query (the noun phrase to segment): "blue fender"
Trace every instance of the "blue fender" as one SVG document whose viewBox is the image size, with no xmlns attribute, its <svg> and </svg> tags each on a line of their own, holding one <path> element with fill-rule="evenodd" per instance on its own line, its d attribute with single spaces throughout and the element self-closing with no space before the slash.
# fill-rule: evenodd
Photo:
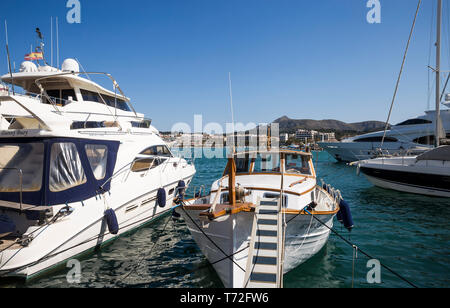
<svg viewBox="0 0 450 308">
<path fill-rule="evenodd" d="M 353 227 L 354 227 L 354 223 L 353 221 L 351 212 L 349 204 L 344 200 L 342 199 L 340 202 L 339 207 L 340 205 L 340 210 L 338 213 L 338 221 L 339 219 L 339 213 L 345 228 L 347 228 L 350 232 Z"/>
<path fill-rule="evenodd" d="M 109 232 L 114 235 L 118 234 L 119 230 L 119 226 L 117 218 L 115 213 L 113 209 L 107 209 L 104 214 L 107 224 Z"/>
<path fill-rule="evenodd" d="M 160 188 L 157 193 L 157 203 L 159 207 L 164 208 L 166 205 L 166 192 L 164 188 Z"/>
</svg>

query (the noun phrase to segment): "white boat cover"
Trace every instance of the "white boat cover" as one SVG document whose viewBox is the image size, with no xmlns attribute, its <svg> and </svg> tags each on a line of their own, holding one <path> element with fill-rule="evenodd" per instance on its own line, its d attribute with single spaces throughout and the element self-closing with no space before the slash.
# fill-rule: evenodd
<svg viewBox="0 0 450 308">
<path fill-rule="evenodd" d="M 417 157 L 417 161 L 429 160 L 444 161 L 450 161 L 450 146 L 443 146 L 427 152 Z"/>
</svg>

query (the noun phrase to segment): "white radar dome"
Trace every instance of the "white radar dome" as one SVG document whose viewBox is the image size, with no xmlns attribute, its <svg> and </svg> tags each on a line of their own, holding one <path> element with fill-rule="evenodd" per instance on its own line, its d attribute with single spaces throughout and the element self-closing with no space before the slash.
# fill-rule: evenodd
<svg viewBox="0 0 450 308">
<path fill-rule="evenodd" d="M 79 72 L 79 65 L 77 61 L 69 58 L 69 59 L 64 60 L 63 64 L 62 65 L 62 71 L 77 72 Z"/>
<path fill-rule="evenodd" d="M 37 69 L 41 72 L 55 72 L 59 71 L 55 68 L 47 65 L 43 66 L 41 66 Z"/>
<path fill-rule="evenodd" d="M 20 67 L 20 72 L 27 72 L 25 73 L 33 72 L 37 72 L 38 70 L 37 66 L 32 62 L 30 61 L 26 61 L 22 63 Z"/>
</svg>

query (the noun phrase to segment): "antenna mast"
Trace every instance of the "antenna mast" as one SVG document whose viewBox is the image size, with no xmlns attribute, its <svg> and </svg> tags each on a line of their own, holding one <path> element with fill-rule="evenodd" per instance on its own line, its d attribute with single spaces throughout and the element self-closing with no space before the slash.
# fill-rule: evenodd
<svg viewBox="0 0 450 308">
<path fill-rule="evenodd" d="M 53 68 L 53 17 L 51 17 L 51 65 Z"/>
<path fill-rule="evenodd" d="M 11 63 L 9 50 L 8 35 L 7 25 L 7 21 L 5 19 L 5 25 L 6 43 L 6 48 L 8 61 L 9 71 L 10 74 L 12 87 L 13 95 L 15 95 L 14 84 L 12 71 L 11 67 Z"/>
<path fill-rule="evenodd" d="M 440 86 L 440 73 L 441 51 L 441 38 L 442 16 L 442 0 L 438 0 L 437 15 L 437 30 L 436 53 L 436 104 L 435 137 L 435 146 L 438 147 L 440 146 L 440 103 L 441 99 Z"/>
</svg>

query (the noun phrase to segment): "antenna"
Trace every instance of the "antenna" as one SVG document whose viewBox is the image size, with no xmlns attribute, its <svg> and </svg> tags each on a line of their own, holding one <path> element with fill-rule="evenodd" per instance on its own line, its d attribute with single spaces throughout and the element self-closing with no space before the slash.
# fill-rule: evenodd
<svg viewBox="0 0 450 308">
<path fill-rule="evenodd" d="M 45 59 L 44 42 L 44 37 L 40 29 L 41 28 L 36 28 L 36 34 L 37 34 L 39 41 L 40 39 L 39 46 L 35 48 L 37 52 L 39 50 L 42 54 L 42 60 L 45 66 L 47 63 Z"/>
<path fill-rule="evenodd" d="M 51 65 L 53 68 L 53 17 L 51 17 Z"/>
<path fill-rule="evenodd" d="M 56 53 L 57 61 L 57 67 L 59 70 L 59 30 L 58 21 L 58 17 L 56 17 L 56 39 L 57 49 Z"/>
<path fill-rule="evenodd" d="M 231 72 L 229 72 L 229 84 L 230 102 L 231 111 L 232 123 L 232 127 L 233 145 L 233 155 L 235 151 L 235 137 L 234 139 L 235 133 L 235 127 L 233 103 L 232 89 Z"/>
<path fill-rule="evenodd" d="M 9 50 L 8 35 L 7 25 L 7 21 L 5 19 L 5 28 L 6 42 L 6 46 L 8 62 L 9 72 L 10 74 L 12 87 L 13 95 L 15 95 L 14 84 L 13 80 L 13 76 L 11 67 L 11 63 Z"/>
</svg>

